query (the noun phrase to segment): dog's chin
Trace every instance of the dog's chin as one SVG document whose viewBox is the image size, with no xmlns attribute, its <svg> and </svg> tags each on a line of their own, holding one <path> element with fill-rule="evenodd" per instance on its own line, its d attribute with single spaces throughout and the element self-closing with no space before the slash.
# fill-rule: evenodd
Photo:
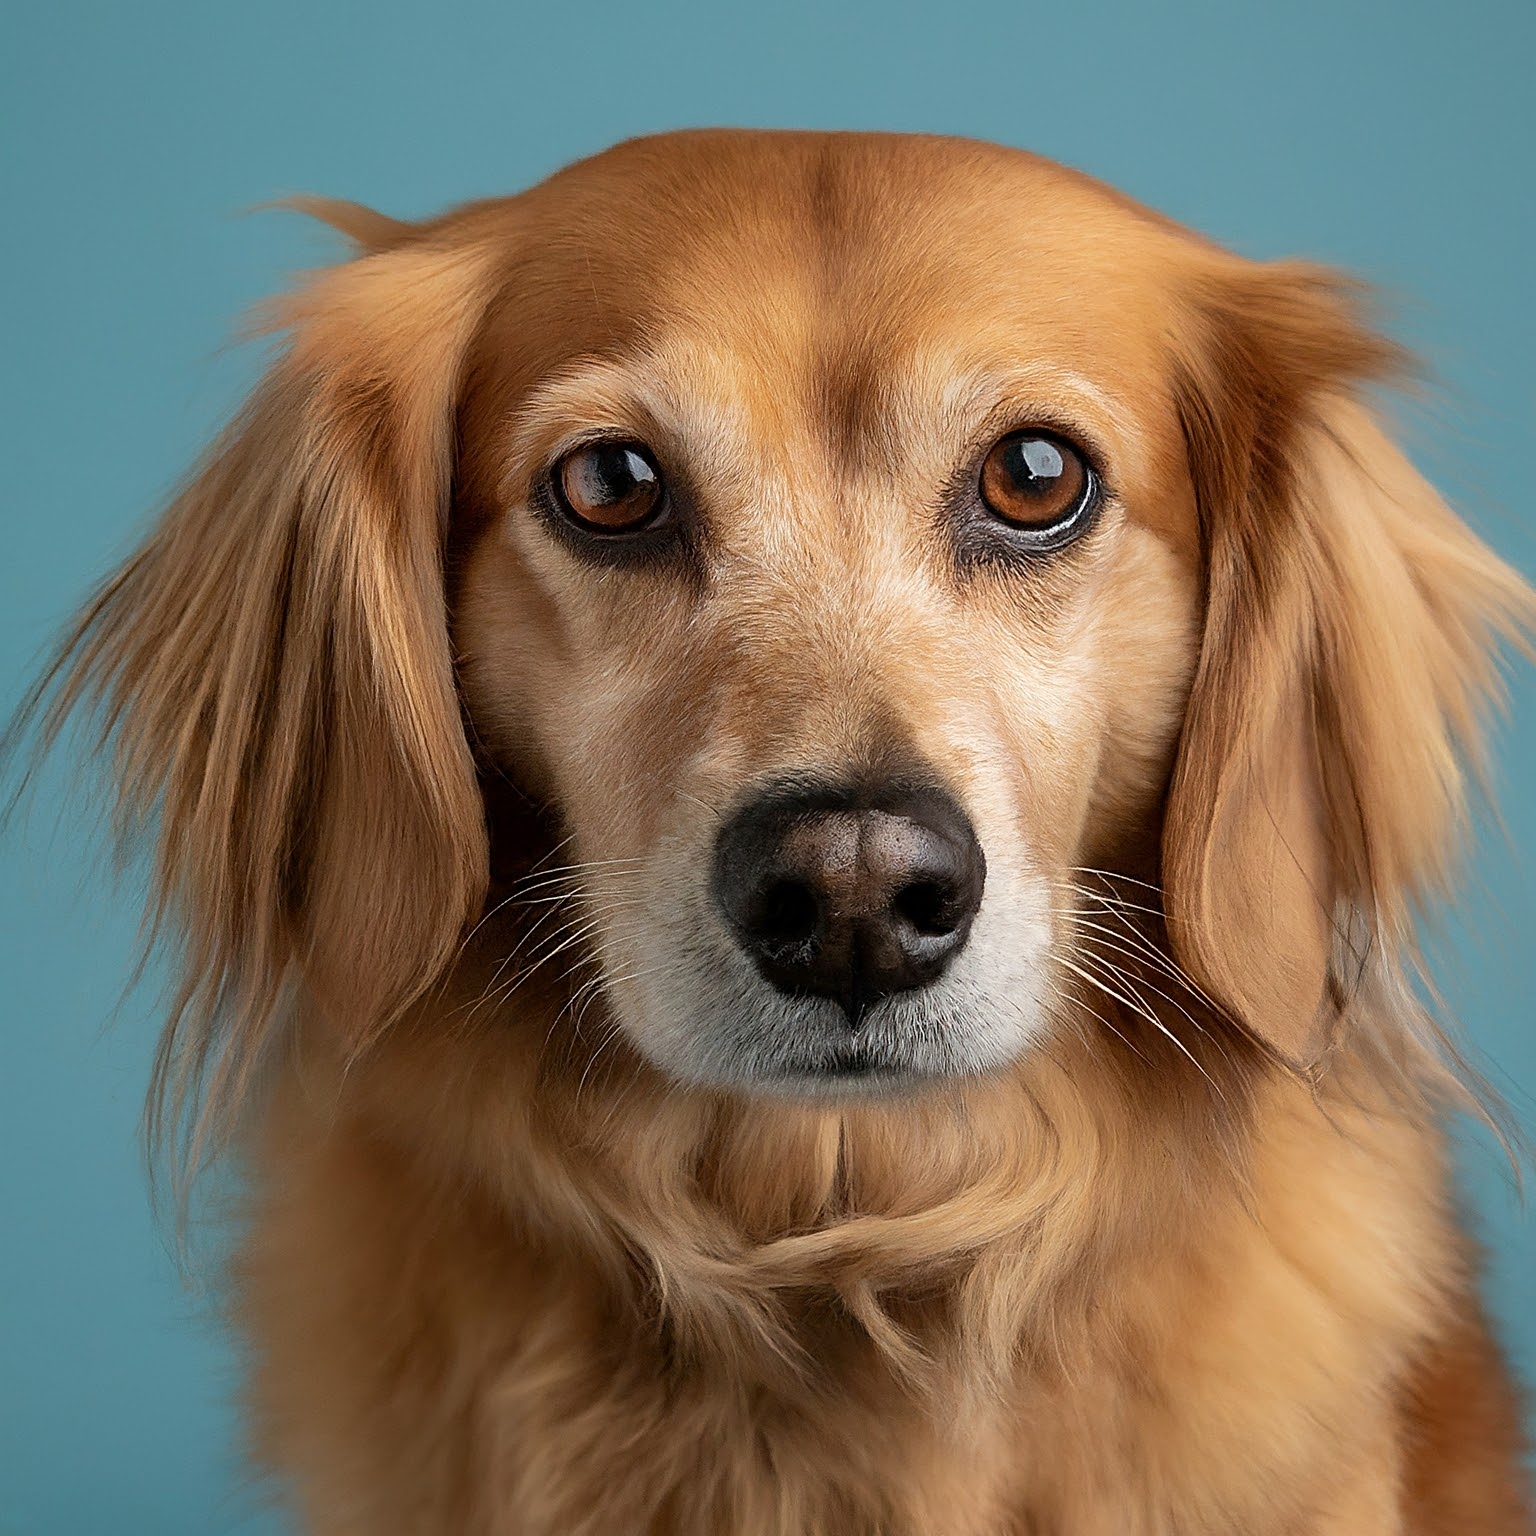
<svg viewBox="0 0 1536 1536">
<path fill-rule="evenodd" d="M 832 1100 L 900 1098 L 983 1072 L 985 1068 L 964 1069 L 948 1065 L 935 1065 L 862 1050 L 856 1044 L 829 1050 L 819 1059 L 791 1058 L 775 1059 L 771 1053 L 756 1053 L 737 1062 L 714 1060 L 706 1064 L 658 1063 L 666 1074 L 682 1085 L 774 1100 Z"/>
<path fill-rule="evenodd" d="M 826 1000 L 775 998 L 759 1010 L 733 1010 L 713 1018 L 687 1010 L 671 1016 L 669 1028 L 646 1028 L 647 1020 L 623 1021 L 626 1034 L 650 1063 L 679 1084 L 775 1099 L 863 1099 L 908 1096 L 951 1082 L 993 1074 L 1016 1060 L 1039 1033 L 1036 1021 L 1021 1019 L 1015 1009 L 961 1009 L 919 994 L 877 1006 L 852 1030 L 840 1010 Z"/>
<path fill-rule="evenodd" d="M 949 1067 L 922 1063 L 865 1049 L 856 1041 L 828 1049 L 819 1059 L 753 1060 L 734 1073 L 722 1073 L 709 1080 L 712 1085 L 756 1096 L 778 1099 L 825 1099 L 901 1097 L 967 1075 Z"/>
</svg>

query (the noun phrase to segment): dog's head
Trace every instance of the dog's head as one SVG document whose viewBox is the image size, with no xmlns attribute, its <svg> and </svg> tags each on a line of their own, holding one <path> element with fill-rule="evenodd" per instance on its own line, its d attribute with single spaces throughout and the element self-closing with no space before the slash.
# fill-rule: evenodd
<svg viewBox="0 0 1536 1536">
<path fill-rule="evenodd" d="M 294 977 L 354 1040 L 369 1039 L 443 974 L 486 905 L 492 840 L 483 776 L 503 776 L 551 813 L 560 841 L 546 859 L 580 889 L 580 920 L 561 933 L 594 963 L 606 1008 L 632 1046 L 675 1078 L 776 1092 L 850 1092 L 998 1068 L 1084 1006 L 1085 985 L 1116 993 L 1107 954 L 1137 945 L 1279 1057 L 1308 1064 L 1325 1049 L 1364 946 L 1400 944 L 1412 901 L 1442 870 L 1462 800 L 1459 761 L 1493 681 L 1492 640 L 1519 621 L 1525 587 L 1454 518 L 1383 434 L 1357 392 L 1396 359 L 1359 321 L 1349 287 L 1311 267 L 1236 259 L 1079 176 L 1017 152 L 935 138 L 684 134 L 620 146 L 521 195 L 411 226 L 332 206 L 362 253 L 309 283 L 281 316 L 292 337 L 259 392 L 151 540 L 84 618 L 62 704 L 104 690 L 130 809 L 162 817 L 162 886 L 186 923 L 191 1054 L 216 1042 L 216 1096 L 234 1094 Z"/>
</svg>

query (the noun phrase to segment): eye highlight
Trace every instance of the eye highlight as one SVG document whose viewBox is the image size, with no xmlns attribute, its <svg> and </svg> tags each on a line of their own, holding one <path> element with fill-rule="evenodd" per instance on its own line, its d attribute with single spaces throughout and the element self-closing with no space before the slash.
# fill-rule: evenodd
<svg viewBox="0 0 1536 1536">
<path fill-rule="evenodd" d="M 1097 476 L 1082 453 L 1062 437 L 1036 429 L 1027 429 L 1007 434 L 988 451 L 980 470 L 978 493 L 984 508 L 1008 530 L 1021 536 L 1034 549 L 1051 550 L 1064 546 L 1090 525 L 1100 497 Z"/>
<path fill-rule="evenodd" d="M 667 495 L 661 473 L 648 449 L 634 442 L 602 441 L 582 445 L 565 454 L 553 467 L 551 484 L 558 509 L 567 520 L 587 533 L 603 536 L 625 535 L 655 526 L 667 513 Z"/>
</svg>

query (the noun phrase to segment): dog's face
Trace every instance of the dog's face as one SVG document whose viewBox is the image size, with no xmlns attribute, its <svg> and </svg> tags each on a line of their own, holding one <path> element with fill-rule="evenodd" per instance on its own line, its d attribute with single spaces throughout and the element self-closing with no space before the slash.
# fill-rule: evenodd
<svg viewBox="0 0 1536 1536">
<path fill-rule="evenodd" d="M 239 1103 L 300 979 L 314 1016 L 359 1050 L 437 989 L 479 927 L 509 836 L 482 789 L 499 774 L 551 811 L 564 841 L 541 855 L 539 901 L 577 886 L 580 912 L 544 956 L 592 960 L 594 992 L 634 1047 L 674 1078 L 780 1093 L 850 1092 L 996 1068 L 1069 1023 L 1093 1037 L 1095 1007 L 1146 1016 L 1166 1050 L 1199 1012 L 1295 1062 L 1315 1062 L 1359 989 L 1399 987 L 1413 904 L 1443 873 L 1462 807 L 1458 761 L 1494 688 L 1496 642 L 1528 621 L 1529 590 L 1438 501 L 1358 397 L 1397 357 L 1361 323 L 1347 284 L 1310 266 L 1242 261 L 1075 174 L 991 145 L 890 136 L 701 133 L 626 144 L 522 194 L 409 226 L 336 204 L 325 210 L 364 250 L 299 290 L 280 317 L 291 337 L 251 403 L 145 545 L 86 612 L 61 654 L 51 730 L 81 701 L 103 701 L 127 823 L 158 820 L 157 902 L 184 922 L 183 991 L 161 1058 L 165 1080 L 216 1123 Z M 1113 913 L 1086 899 L 1097 871 L 1143 884 Z M 1136 992 L 1114 968 L 1134 950 L 1151 987 Z"/>
<path fill-rule="evenodd" d="M 542 194 L 532 261 L 476 345 L 466 429 L 474 525 L 457 594 L 456 648 L 471 716 L 488 751 L 562 815 L 611 1006 L 634 1046 L 675 1076 L 773 1090 L 846 1090 L 994 1068 L 1039 1036 L 1072 989 L 1064 938 L 1084 870 L 1155 871 L 1154 824 L 1199 644 L 1199 555 L 1194 496 L 1164 362 L 1168 263 L 1133 244 L 1145 221 L 1051 167 L 1019 157 L 831 159 L 812 178 L 805 151 L 744 163 L 578 167 Z M 589 248 L 591 294 L 567 291 L 561 246 L 598 222 L 615 236 Z"/>
</svg>

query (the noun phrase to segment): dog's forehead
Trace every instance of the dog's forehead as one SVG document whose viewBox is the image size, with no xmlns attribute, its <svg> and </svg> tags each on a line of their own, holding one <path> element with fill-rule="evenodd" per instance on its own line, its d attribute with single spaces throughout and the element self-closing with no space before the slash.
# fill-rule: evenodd
<svg viewBox="0 0 1536 1536">
<path fill-rule="evenodd" d="M 877 468 L 899 433 L 903 445 L 936 465 L 999 399 L 1082 432 L 1125 465 L 1162 477 L 1176 456 L 1166 343 L 1181 263 L 1195 239 L 1111 190 L 1037 156 L 968 141 L 894 135 L 718 132 L 637 140 L 566 169 L 518 199 L 509 244 L 513 269 L 481 344 L 501 423 L 537 402 L 576 403 L 570 379 L 599 378 L 618 389 L 626 372 L 680 423 L 712 430 L 729 421 L 766 454 L 798 440 L 828 453 L 836 464 Z"/>
<path fill-rule="evenodd" d="M 1145 365 L 1183 234 L 1108 188 L 1037 156 L 968 141 L 893 134 L 720 133 L 670 135 L 633 142 L 566 169 L 528 195 L 541 286 L 568 279 L 613 332 L 695 333 L 767 366 L 795 367 L 817 352 L 834 372 L 832 391 L 848 393 L 912 348 L 994 346 L 1015 356 L 1032 355 L 1082 369 Z"/>
</svg>

